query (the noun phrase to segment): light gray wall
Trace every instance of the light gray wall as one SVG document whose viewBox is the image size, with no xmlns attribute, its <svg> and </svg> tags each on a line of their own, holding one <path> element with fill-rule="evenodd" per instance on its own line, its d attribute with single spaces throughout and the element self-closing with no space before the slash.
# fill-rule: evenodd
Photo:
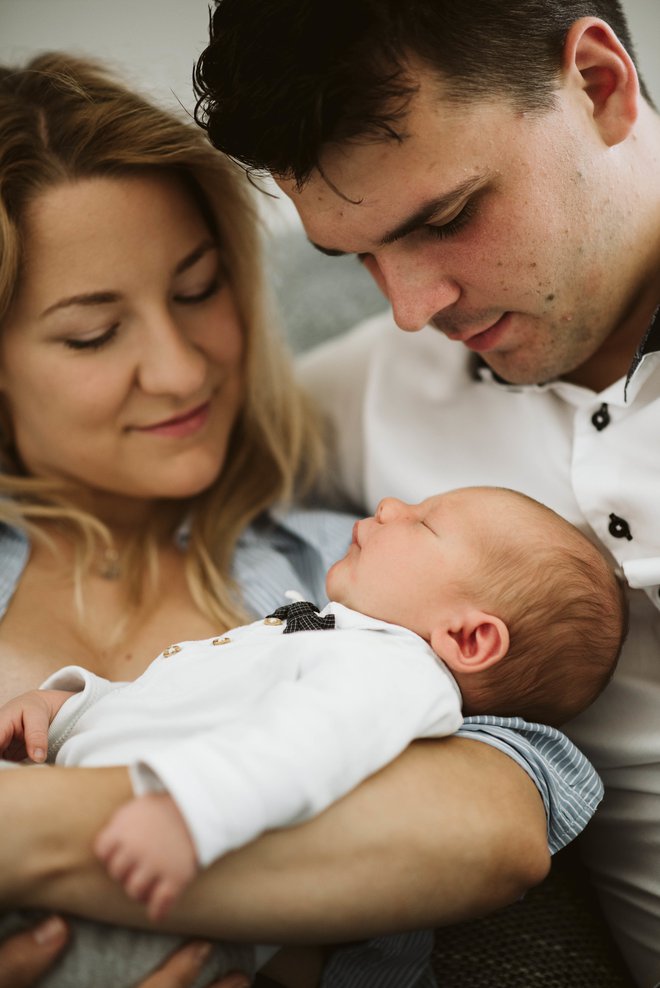
<svg viewBox="0 0 660 988">
<path fill-rule="evenodd" d="M 204 46 L 207 33 L 207 0 L 0 0 L 0 62 L 21 61 L 37 50 L 59 48 L 94 55 L 110 61 L 121 70 L 124 76 L 142 89 L 172 105 L 179 99 L 188 110 L 192 106 L 191 79 L 192 63 Z M 660 37 L 660 0 L 623 0 L 636 43 L 641 69 L 656 101 L 660 104 L 660 61 L 657 56 Z"/>
<path fill-rule="evenodd" d="M 142 91 L 174 107 L 180 101 L 188 111 L 193 105 L 191 79 L 193 62 L 204 47 L 208 36 L 208 3 L 204 0 L 0 0 L 0 61 L 4 63 L 21 62 L 40 50 L 60 49 L 103 59 L 116 68 L 123 78 L 134 83 Z"/>
</svg>

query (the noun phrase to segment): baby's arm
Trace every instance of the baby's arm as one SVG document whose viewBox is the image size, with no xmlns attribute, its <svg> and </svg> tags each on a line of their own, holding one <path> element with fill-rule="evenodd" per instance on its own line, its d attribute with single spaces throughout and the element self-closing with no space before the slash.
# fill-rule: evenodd
<svg viewBox="0 0 660 988">
<path fill-rule="evenodd" d="M 48 727 L 66 700 L 74 694 L 63 690 L 33 690 L 20 695 L 7 703 L 0 708 L 0 757 L 14 761 L 21 761 L 27 757 L 38 763 L 45 761 L 48 749 Z"/>
<path fill-rule="evenodd" d="M 253 840 L 265 830 L 293 825 L 315 815 L 398 755 L 415 738 L 453 733 L 462 723 L 458 691 L 430 648 L 410 634 L 348 629 L 336 633 L 308 632 L 279 637 L 268 658 L 275 665 L 286 662 L 290 677 L 272 684 L 252 707 L 199 733 L 145 751 L 131 771 L 135 792 L 153 791 L 153 779 L 174 798 L 191 834 L 199 863 L 203 868 L 223 854 Z"/>
<path fill-rule="evenodd" d="M 149 918 L 156 922 L 164 917 L 180 894 L 197 872 L 197 860 L 194 845 L 184 820 L 172 798 L 164 793 L 153 793 L 133 799 L 119 808 L 98 835 L 94 843 L 94 852 L 104 864 L 110 876 L 120 883 L 130 898 L 146 903 Z"/>
</svg>

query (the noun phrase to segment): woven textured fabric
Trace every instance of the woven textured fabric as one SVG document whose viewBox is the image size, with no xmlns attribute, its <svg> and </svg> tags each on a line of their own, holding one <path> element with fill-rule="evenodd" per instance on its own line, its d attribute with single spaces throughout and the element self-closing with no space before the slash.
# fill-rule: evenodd
<svg viewBox="0 0 660 988">
<path fill-rule="evenodd" d="M 275 619 L 286 622 L 283 634 L 312 630 L 332 630 L 335 626 L 335 617 L 331 614 L 321 617 L 319 613 L 319 608 L 313 603 L 306 601 L 297 601 L 288 605 L 281 606 L 267 616 L 266 620 Z"/>
<path fill-rule="evenodd" d="M 436 933 L 433 961 L 439 988 L 634 988 L 607 930 L 583 869 L 572 848 L 557 855 L 550 876 L 521 901 L 480 920 L 439 929 Z"/>
</svg>

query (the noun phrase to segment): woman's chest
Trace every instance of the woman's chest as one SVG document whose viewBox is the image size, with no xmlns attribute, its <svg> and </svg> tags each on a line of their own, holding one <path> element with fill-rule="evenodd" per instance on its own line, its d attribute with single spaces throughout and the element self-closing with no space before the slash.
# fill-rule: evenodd
<svg viewBox="0 0 660 988">
<path fill-rule="evenodd" d="M 51 673 L 68 664 L 81 665 L 111 680 L 130 680 L 136 678 L 163 649 L 176 640 L 208 637 L 226 629 L 218 627 L 198 610 L 191 597 L 182 573 L 167 573 L 147 602 L 138 607 L 127 606 L 121 586 L 111 581 L 88 581 L 82 611 L 77 609 L 71 581 L 58 579 L 37 567 L 28 566 L 0 626 L 0 703 L 24 690 L 35 688 Z"/>
</svg>

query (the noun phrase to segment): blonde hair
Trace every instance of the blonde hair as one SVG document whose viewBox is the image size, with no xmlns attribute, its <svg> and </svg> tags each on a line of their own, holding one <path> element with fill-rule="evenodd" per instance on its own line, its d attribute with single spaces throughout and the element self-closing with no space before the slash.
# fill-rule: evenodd
<svg viewBox="0 0 660 988">
<path fill-rule="evenodd" d="M 156 574 L 156 542 L 190 517 L 189 545 L 186 560 L 187 582 L 196 605 L 212 619 L 229 626 L 246 615 L 230 578 L 231 561 L 239 534 L 268 507 L 308 488 L 320 469 L 323 452 L 316 418 L 294 380 L 286 349 L 272 330 L 272 307 L 267 314 L 256 216 L 242 170 L 210 147 L 200 130 L 153 105 L 116 82 L 97 64 L 60 53 L 38 55 L 23 68 L 0 67 L 0 312 L 0 330 L 17 290 L 23 259 L 23 227 L 26 208 L 47 190 L 60 184 L 98 176 L 122 178 L 146 170 L 179 176 L 188 186 L 219 242 L 244 332 L 245 344 L 245 399 L 232 432 L 223 469 L 212 487 L 191 500 L 161 502 L 149 528 L 131 548 L 127 562 L 137 574 L 129 591 L 138 600 L 146 573 Z M 0 521 L 26 529 L 31 537 L 44 537 L 39 525 L 45 520 L 56 521 L 75 534 L 77 585 L 100 545 L 111 546 L 111 536 L 99 520 L 75 505 L 70 488 L 26 475 L 13 444 L 11 422 L 0 396 Z"/>
<path fill-rule="evenodd" d="M 582 533 L 548 507 L 518 492 L 492 489 L 510 496 L 510 526 L 484 536 L 479 555 L 479 571 L 469 592 L 507 624 L 511 646 L 502 660 L 485 672 L 461 678 L 465 712 L 478 712 L 510 716 L 521 716 L 530 721 L 557 725 L 567 721 L 591 704 L 610 681 L 628 630 L 628 611 L 625 587 L 601 552 Z"/>
</svg>

